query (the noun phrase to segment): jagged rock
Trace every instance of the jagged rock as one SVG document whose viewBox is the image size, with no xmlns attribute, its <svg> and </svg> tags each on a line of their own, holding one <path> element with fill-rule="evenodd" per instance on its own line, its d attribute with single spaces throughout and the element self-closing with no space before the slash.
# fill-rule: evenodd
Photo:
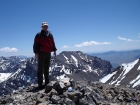
<svg viewBox="0 0 140 105">
<path fill-rule="evenodd" d="M 20 104 L 25 104 L 27 101 L 26 100 L 22 100 L 21 99 Z M 15 101 L 15 103 L 16 103 L 16 102 Z"/>
<path fill-rule="evenodd" d="M 46 93 L 41 93 L 42 97 L 48 97 L 48 94 Z"/>
<path fill-rule="evenodd" d="M 88 92 L 84 98 L 85 101 L 86 99 L 89 104 L 90 105 L 96 105 L 92 98 L 91 94 L 89 93 Z"/>
<path fill-rule="evenodd" d="M 118 89 L 116 88 L 111 88 L 111 91 L 112 89 L 117 96 L 119 93 Z"/>
<path fill-rule="evenodd" d="M 105 100 L 110 101 L 112 101 L 113 98 L 111 94 L 107 94 L 105 95 L 104 96 Z"/>
<path fill-rule="evenodd" d="M 75 90 L 76 90 L 82 93 L 82 97 L 83 97 L 86 91 L 86 86 L 83 86 L 79 84 L 78 85 Z"/>
<path fill-rule="evenodd" d="M 14 93 L 0 97 L 0 104 L 7 105 L 48 105 L 54 105 L 52 104 L 59 105 L 140 105 L 140 94 L 139 90 L 125 88 L 123 87 L 115 87 L 112 85 L 105 84 L 97 82 L 81 81 L 77 81 L 76 83 L 73 79 L 75 86 L 69 85 L 65 85 L 65 82 L 63 81 L 52 81 L 52 84 L 51 84 L 47 86 L 51 89 L 47 89 L 50 91 L 46 92 L 47 85 L 43 90 L 36 90 L 36 91 L 33 89 L 37 89 L 34 86 L 28 87 L 24 89 L 22 91 L 16 90 L 19 92 L 15 93 Z M 58 91 L 59 89 L 63 91 L 64 92 L 60 94 Z M 72 88 L 72 91 L 68 91 L 69 86 L 70 87 Z"/>
<path fill-rule="evenodd" d="M 124 101 L 129 102 L 131 102 L 131 98 L 126 97 L 125 96 Z"/>
<path fill-rule="evenodd" d="M 51 105 L 49 101 L 45 101 L 47 102 L 36 104 L 37 105 Z"/>
<path fill-rule="evenodd" d="M 74 80 L 72 79 L 69 80 L 69 81 L 72 88 L 76 88 L 76 84 Z"/>
<path fill-rule="evenodd" d="M 63 94 L 63 92 L 66 88 L 65 83 L 61 81 L 58 81 L 54 83 L 53 87 L 57 92 L 59 95 Z"/>
<path fill-rule="evenodd" d="M 34 105 L 34 103 L 33 102 L 29 102 L 28 105 Z"/>
<path fill-rule="evenodd" d="M 116 98 L 121 102 L 123 102 L 123 98 L 124 100 L 123 95 L 122 97 L 121 95 Z"/>
<path fill-rule="evenodd" d="M 52 89 L 54 84 L 51 82 L 47 84 L 45 88 L 45 93 L 49 93 Z"/>
<path fill-rule="evenodd" d="M 42 103 L 46 102 L 46 98 L 42 98 L 38 97 L 37 99 L 37 103 Z"/>
<path fill-rule="evenodd" d="M 58 95 L 57 91 L 54 89 L 53 89 L 48 93 L 50 98 L 51 97 L 54 95 Z"/>
<path fill-rule="evenodd" d="M 79 102 L 78 105 L 89 105 L 87 101 L 88 100 L 80 99 L 79 98 Z"/>
<path fill-rule="evenodd" d="M 8 102 L 4 99 L 2 99 L 0 103 L 2 104 L 6 104 Z"/>
<path fill-rule="evenodd" d="M 6 102 L 7 100 L 7 103 L 12 103 L 14 101 L 13 97 L 8 97 L 10 98 L 7 98 Z"/>
<path fill-rule="evenodd" d="M 54 94 L 51 98 L 52 103 L 54 104 L 58 104 L 60 100 L 61 100 L 59 96 L 55 95 Z"/>
<path fill-rule="evenodd" d="M 66 98 L 65 101 L 66 105 L 76 105 L 76 103 L 70 99 Z"/>
<path fill-rule="evenodd" d="M 104 102 L 105 100 L 102 94 L 99 94 L 94 91 L 92 91 L 91 94 L 92 98 L 95 103 L 96 104 L 100 104 L 98 103 L 103 102 L 106 103 Z"/>
<path fill-rule="evenodd" d="M 64 95 L 75 102 L 76 103 L 80 101 L 78 100 L 82 98 L 82 93 L 78 91 L 74 91 L 70 92 L 66 91 L 68 92 L 64 92 Z"/>
<path fill-rule="evenodd" d="M 54 83 L 53 88 L 56 89 L 64 89 L 65 87 L 64 82 L 60 81 L 58 81 Z"/>
</svg>

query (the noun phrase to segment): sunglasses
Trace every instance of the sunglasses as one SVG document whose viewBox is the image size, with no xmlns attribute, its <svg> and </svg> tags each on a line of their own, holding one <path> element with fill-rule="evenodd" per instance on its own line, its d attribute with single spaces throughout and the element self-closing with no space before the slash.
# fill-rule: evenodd
<svg viewBox="0 0 140 105">
<path fill-rule="evenodd" d="M 44 27 L 49 27 L 47 26 L 41 26 Z"/>
</svg>

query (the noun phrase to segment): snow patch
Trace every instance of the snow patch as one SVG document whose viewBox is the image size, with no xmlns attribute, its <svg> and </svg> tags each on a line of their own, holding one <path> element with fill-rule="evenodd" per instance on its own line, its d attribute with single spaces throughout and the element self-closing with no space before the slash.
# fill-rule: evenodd
<svg viewBox="0 0 140 105">
<path fill-rule="evenodd" d="M 140 64 L 138 68 L 137 70 L 140 70 Z"/>
<path fill-rule="evenodd" d="M 132 88 L 133 86 L 133 88 L 138 85 L 140 84 L 140 75 L 138 75 L 135 79 L 130 82 L 130 84 L 133 84 Z"/>
<path fill-rule="evenodd" d="M 6 80 L 7 80 L 7 78 L 13 73 L 0 73 L 0 82 L 2 82 Z"/>
<path fill-rule="evenodd" d="M 68 59 L 63 53 L 64 58 L 65 58 L 67 63 L 69 63 Z"/>
<path fill-rule="evenodd" d="M 101 79 L 100 78 L 100 82 L 104 83 L 108 81 L 114 74 L 116 74 L 117 71 L 116 71 L 111 74 L 106 75 L 106 76 Z"/>
<path fill-rule="evenodd" d="M 75 62 L 77 67 L 78 67 L 78 61 L 72 54 L 71 56 Z"/>
</svg>

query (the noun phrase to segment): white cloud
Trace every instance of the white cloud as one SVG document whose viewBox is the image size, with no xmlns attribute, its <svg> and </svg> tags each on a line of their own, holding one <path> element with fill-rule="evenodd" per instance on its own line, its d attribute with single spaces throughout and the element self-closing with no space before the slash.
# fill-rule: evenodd
<svg viewBox="0 0 140 105">
<path fill-rule="evenodd" d="M 140 40 L 135 40 L 124 38 L 123 38 L 119 36 L 118 39 L 130 42 L 140 41 Z"/>
<path fill-rule="evenodd" d="M 65 44 L 62 48 L 64 49 L 65 48 L 70 48 L 66 45 Z"/>
<path fill-rule="evenodd" d="M 99 42 L 92 41 L 88 42 L 84 42 L 80 44 L 75 45 L 75 47 L 79 47 L 90 46 L 97 45 L 101 45 L 112 44 L 109 42 Z"/>
<path fill-rule="evenodd" d="M 17 52 L 18 50 L 19 49 L 12 47 L 14 48 L 4 47 L 0 49 L 0 52 L 8 53 L 9 52 Z"/>
</svg>

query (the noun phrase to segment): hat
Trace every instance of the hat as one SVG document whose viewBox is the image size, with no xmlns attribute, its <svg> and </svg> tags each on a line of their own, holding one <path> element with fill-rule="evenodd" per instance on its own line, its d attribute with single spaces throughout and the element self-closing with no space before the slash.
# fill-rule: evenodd
<svg viewBox="0 0 140 105">
<path fill-rule="evenodd" d="M 48 26 L 48 23 L 46 22 L 42 22 L 42 26 Z"/>
</svg>

